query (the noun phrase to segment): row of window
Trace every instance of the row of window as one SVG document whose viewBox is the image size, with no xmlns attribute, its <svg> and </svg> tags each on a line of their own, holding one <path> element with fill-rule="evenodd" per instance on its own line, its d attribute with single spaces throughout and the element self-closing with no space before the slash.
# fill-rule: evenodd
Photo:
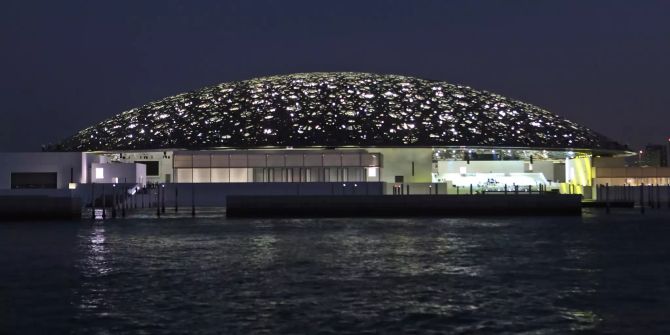
<svg viewBox="0 0 670 335">
<path fill-rule="evenodd" d="M 377 167 L 381 166 L 381 154 L 357 153 L 339 153 L 335 154 L 307 153 L 285 153 L 261 154 L 255 153 L 251 154 L 237 153 L 232 154 L 222 153 L 205 154 L 199 153 L 193 154 L 175 153 L 173 163 L 173 168 L 263 168 L 286 167 Z"/>
<path fill-rule="evenodd" d="M 380 172 L 378 167 L 350 167 L 338 168 L 334 167 L 318 168 L 314 167 L 308 168 L 301 168 L 175 168 L 176 183 L 231 183 L 254 182 L 369 182 L 380 181 Z"/>
</svg>

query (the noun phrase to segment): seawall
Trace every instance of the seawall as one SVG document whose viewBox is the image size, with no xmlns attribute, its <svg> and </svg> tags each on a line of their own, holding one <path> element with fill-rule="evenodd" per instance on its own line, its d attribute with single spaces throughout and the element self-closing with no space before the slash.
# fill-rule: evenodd
<svg viewBox="0 0 670 335">
<path fill-rule="evenodd" d="M 393 195 L 322 196 L 228 196 L 226 213 L 227 217 L 406 217 L 429 216 L 455 217 L 470 216 L 495 216 L 508 215 L 517 216 L 540 215 L 581 215 L 581 195 L 540 194 L 508 195 L 489 195 Z"/>
</svg>

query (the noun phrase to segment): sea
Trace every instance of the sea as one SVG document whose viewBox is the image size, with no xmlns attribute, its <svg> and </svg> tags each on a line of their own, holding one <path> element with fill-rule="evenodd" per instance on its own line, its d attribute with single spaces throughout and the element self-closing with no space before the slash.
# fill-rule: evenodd
<svg viewBox="0 0 670 335">
<path fill-rule="evenodd" d="M 160 219 L 150 210 L 133 213 L 126 219 L 0 223 L 0 334 L 568 334 L 670 334 L 670 209 L 647 209 L 645 215 L 634 209 L 589 209 L 580 217 L 400 218 L 226 219 L 222 210 L 215 209 L 195 215 L 165 213 Z"/>
</svg>

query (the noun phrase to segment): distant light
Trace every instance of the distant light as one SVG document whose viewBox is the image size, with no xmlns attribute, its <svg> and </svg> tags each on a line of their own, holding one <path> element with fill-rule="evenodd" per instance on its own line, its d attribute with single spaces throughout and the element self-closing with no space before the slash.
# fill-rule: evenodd
<svg viewBox="0 0 670 335">
<path fill-rule="evenodd" d="M 75 190 L 77 188 L 77 184 L 75 183 L 70 183 L 69 182 L 68 187 L 71 190 Z"/>
<path fill-rule="evenodd" d="M 462 165 L 459 169 L 460 174 L 466 174 L 467 172 L 467 167 L 463 166 Z"/>
<path fill-rule="evenodd" d="M 95 171 L 95 178 L 98 179 L 104 179 L 104 168 L 96 168 Z"/>
</svg>

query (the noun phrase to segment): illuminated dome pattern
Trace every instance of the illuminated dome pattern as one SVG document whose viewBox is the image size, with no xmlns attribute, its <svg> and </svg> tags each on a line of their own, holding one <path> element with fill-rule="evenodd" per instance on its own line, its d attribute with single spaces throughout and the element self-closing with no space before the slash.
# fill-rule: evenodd
<svg viewBox="0 0 670 335">
<path fill-rule="evenodd" d="M 532 105 L 487 92 L 447 83 L 394 75 L 381 75 L 361 73 L 308 73 L 267 77 L 222 84 L 162 99 L 125 112 L 84 130 L 59 144 L 56 149 L 74 151 L 95 151 L 165 149 L 201 149 L 223 147 L 251 148 L 272 146 L 295 147 L 380 146 L 384 147 L 407 146 L 437 147 L 444 146 L 474 146 L 605 149 L 621 149 L 620 145 L 586 128 Z"/>
</svg>

